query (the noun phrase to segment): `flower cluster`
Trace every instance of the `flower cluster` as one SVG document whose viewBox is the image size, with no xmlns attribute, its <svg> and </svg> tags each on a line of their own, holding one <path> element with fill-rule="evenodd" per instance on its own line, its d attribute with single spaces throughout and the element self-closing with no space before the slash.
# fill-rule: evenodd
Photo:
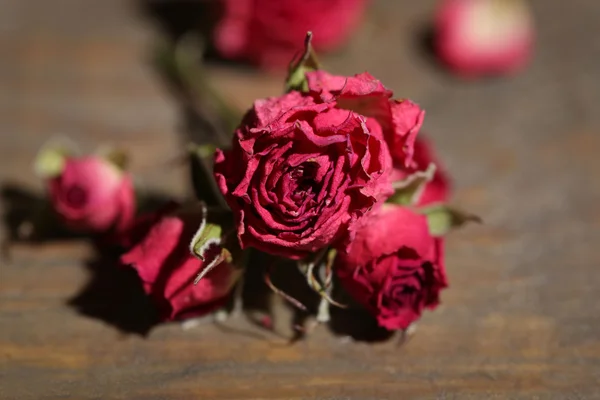
<svg viewBox="0 0 600 400">
<path fill-rule="evenodd" d="M 404 329 L 417 319 L 425 307 L 433 308 L 437 305 L 440 291 L 448 285 L 443 262 L 443 239 L 431 234 L 426 216 L 415 207 L 446 202 L 449 192 L 447 176 L 438 166 L 428 142 L 417 137 L 425 115 L 418 105 L 408 100 L 394 100 L 392 91 L 368 73 L 347 77 L 334 75 L 321 70 L 305 72 L 306 90 L 292 90 L 280 97 L 257 100 L 235 133 L 231 149 L 217 152 L 215 174 L 219 186 L 234 214 L 238 238 L 242 248 L 253 247 L 265 252 L 293 259 L 302 260 L 324 249 L 335 249 L 338 253 L 333 269 L 341 283 L 355 299 L 375 315 L 381 326 L 391 329 Z M 418 187 L 409 184 L 418 181 Z"/>
<path fill-rule="evenodd" d="M 245 270 L 257 267 L 247 263 L 249 252 L 262 252 L 275 259 L 293 260 L 306 278 L 306 283 L 322 296 L 322 305 L 338 304 L 332 297 L 332 285 L 338 285 L 387 330 L 404 330 L 419 319 L 424 309 L 433 309 L 440 303 L 440 292 L 449 285 L 444 260 L 444 234 L 475 217 L 449 208 L 450 182 L 431 145 L 420 133 L 425 113 L 414 101 L 398 98 L 376 78 L 366 72 L 352 76 L 337 76 L 318 67 L 308 34 L 304 52 L 290 67 L 284 95 L 256 100 L 240 121 L 228 147 L 214 150 L 207 146 L 190 147 L 192 177 L 199 200 L 183 204 L 173 203 L 135 217 L 135 196 L 132 181 L 119 157 L 98 155 L 78 156 L 62 149 L 44 150 L 37 165 L 46 178 L 53 208 L 67 226 L 114 238 L 124 250 L 120 258 L 124 268 L 133 268 L 163 320 L 182 320 L 219 310 L 229 303 Z M 318 320 L 327 321 L 327 307 L 320 307 Z"/>
</svg>

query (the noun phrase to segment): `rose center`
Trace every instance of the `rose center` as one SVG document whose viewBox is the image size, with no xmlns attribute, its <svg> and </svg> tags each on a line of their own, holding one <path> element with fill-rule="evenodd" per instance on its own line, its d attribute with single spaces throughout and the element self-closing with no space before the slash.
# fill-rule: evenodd
<svg viewBox="0 0 600 400">
<path fill-rule="evenodd" d="M 66 194 L 66 201 L 68 205 L 74 208 L 80 208 L 86 203 L 87 199 L 87 194 L 85 190 L 81 187 L 77 185 L 73 185 L 67 189 Z"/>
<path fill-rule="evenodd" d="M 410 304 L 418 297 L 420 292 L 423 287 L 423 279 L 419 273 L 415 273 L 410 277 L 406 277 L 392 284 L 391 290 L 388 294 L 389 298 L 388 301 L 399 306 Z"/>
<path fill-rule="evenodd" d="M 312 163 L 305 163 L 295 168 L 290 172 L 290 176 L 292 183 L 290 190 L 292 199 L 296 202 L 301 202 L 308 196 L 315 195 L 317 187 L 316 189 L 317 184 L 315 180 L 315 176 L 317 171 L 317 166 Z"/>
</svg>

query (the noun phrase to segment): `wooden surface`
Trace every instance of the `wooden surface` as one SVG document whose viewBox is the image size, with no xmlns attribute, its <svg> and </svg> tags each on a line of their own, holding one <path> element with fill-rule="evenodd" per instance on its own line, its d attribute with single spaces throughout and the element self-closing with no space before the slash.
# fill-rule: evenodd
<svg viewBox="0 0 600 400">
<path fill-rule="evenodd" d="M 434 1 L 381 0 L 375 4 L 353 47 L 325 60 L 330 69 L 344 73 L 368 70 L 402 96 L 413 98 L 427 110 L 425 129 L 439 144 L 441 155 L 456 180 L 455 203 L 482 216 L 487 223 L 451 235 L 446 258 L 452 287 L 443 294 L 443 306 L 423 318 L 413 339 L 398 349 L 395 340 L 381 343 L 347 342 L 322 327 L 305 341 L 289 347 L 281 338 L 257 329 L 240 317 L 227 322 L 228 329 L 208 324 L 188 331 L 175 324 L 155 327 L 146 336 L 138 334 L 147 322 L 132 293 L 124 289 L 132 278 L 90 261 L 94 251 L 83 241 L 49 242 L 38 245 L 18 244 L 11 249 L 12 262 L 2 261 L 0 269 L 0 399 L 500 399 L 600 399 L 600 112 L 600 2 L 584 0 L 533 0 L 539 33 L 536 57 L 530 69 L 513 79 L 466 83 L 453 80 L 432 63 L 418 42 Z M 138 3 L 114 0 L 2 0 L 0 6 L 0 178 L 4 188 L 39 191 L 41 187 L 31 172 L 31 161 L 39 145 L 53 135 L 67 134 L 88 149 L 107 141 L 131 148 L 139 185 L 178 195 L 185 193 L 184 171 L 160 167 L 177 154 L 180 113 L 170 94 L 147 62 L 148 47 L 157 31 Z M 249 73 L 215 68 L 213 73 L 220 88 L 243 107 L 257 96 L 277 94 L 281 82 Z"/>
</svg>

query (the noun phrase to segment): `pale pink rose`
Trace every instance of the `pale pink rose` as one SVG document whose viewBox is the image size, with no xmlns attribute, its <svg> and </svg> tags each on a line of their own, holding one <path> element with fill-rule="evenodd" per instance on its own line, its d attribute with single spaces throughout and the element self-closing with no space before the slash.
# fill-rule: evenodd
<svg viewBox="0 0 600 400">
<path fill-rule="evenodd" d="M 532 18 L 526 3 L 521 0 L 442 0 L 435 19 L 435 48 L 442 61 L 455 72 L 466 77 L 474 77 L 482 75 L 511 73 L 524 67 L 531 57 L 534 41 L 534 27 Z"/>
</svg>

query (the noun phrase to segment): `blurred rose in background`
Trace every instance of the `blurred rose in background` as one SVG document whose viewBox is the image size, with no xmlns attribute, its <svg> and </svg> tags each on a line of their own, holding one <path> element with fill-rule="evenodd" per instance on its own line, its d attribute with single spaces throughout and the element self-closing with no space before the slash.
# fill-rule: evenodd
<svg viewBox="0 0 600 400">
<path fill-rule="evenodd" d="M 317 51 L 331 51 L 344 44 L 363 16 L 368 0 L 223 0 L 225 9 L 223 18 L 217 26 L 215 34 L 215 46 L 222 56 L 229 59 L 244 60 L 269 69 L 285 68 L 300 49 L 307 31 L 313 31 L 313 45 Z"/>
<path fill-rule="evenodd" d="M 454 72 L 465 77 L 475 77 L 485 75 L 509 74 L 517 71 L 524 67 L 530 58 L 533 49 L 534 35 L 533 21 L 527 3 L 522 0 L 441 0 L 435 16 L 435 49 L 442 62 Z"/>
</svg>

